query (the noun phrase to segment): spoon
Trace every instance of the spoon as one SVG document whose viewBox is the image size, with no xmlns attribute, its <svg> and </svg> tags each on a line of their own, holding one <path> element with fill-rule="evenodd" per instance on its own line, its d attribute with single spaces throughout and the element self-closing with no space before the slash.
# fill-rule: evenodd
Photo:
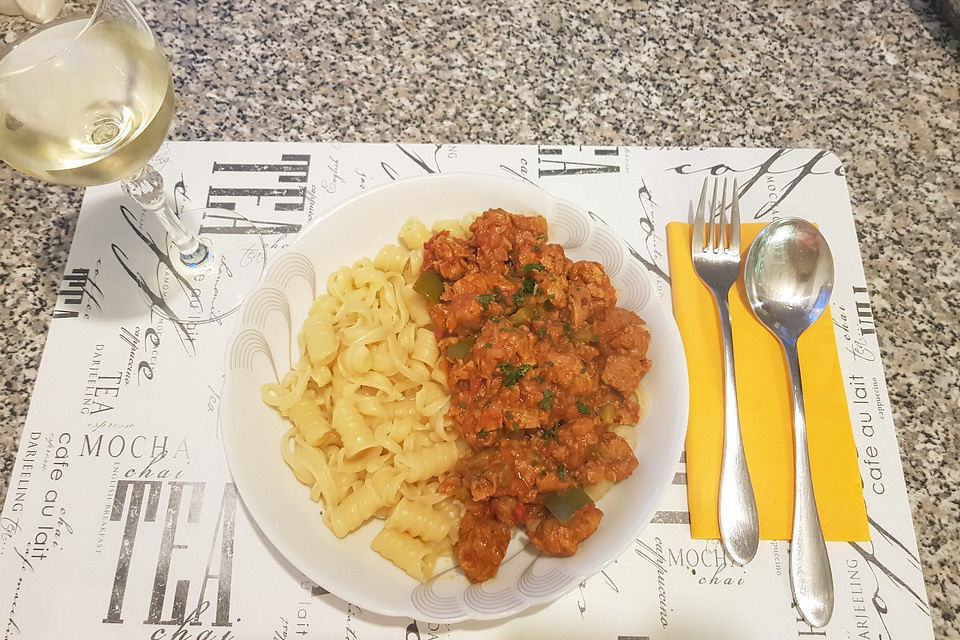
<svg viewBox="0 0 960 640">
<path fill-rule="evenodd" d="M 813 627 L 824 627 L 831 618 L 834 601 L 832 574 L 816 505 L 811 476 L 797 342 L 802 333 L 818 319 L 829 303 L 833 286 L 834 266 L 830 249 L 817 228 L 809 222 L 795 218 L 778 219 L 764 228 L 753 242 L 745 262 L 744 277 L 746 293 L 754 314 L 780 341 L 784 349 L 792 383 L 795 467 L 795 502 L 790 563 L 791 583 L 794 599 L 804 619 Z"/>
</svg>

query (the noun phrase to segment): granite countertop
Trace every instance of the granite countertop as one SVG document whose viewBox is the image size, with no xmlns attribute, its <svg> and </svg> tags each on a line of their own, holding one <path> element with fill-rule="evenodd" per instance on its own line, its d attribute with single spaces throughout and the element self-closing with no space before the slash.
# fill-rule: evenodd
<svg viewBox="0 0 960 640">
<path fill-rule="evenodd" d="M 749 0 L 691 3 L 516 2 L 286 3 L 279 7 L 249 0 L 214 0 L 207 3 L 138 1 L 171 61 L 179 104 L 173 139 L 397 141 L 667 145 L 803 146 L 833 149 L 844 161 L 884 362 L 937 637 L 960 638 L 960 437 L 954 427 L 960 420 L 958 370 L 960 285 L 955 252 L 960 242 L 960 41 L 926 1 L 816 0 L 806 3 L 755 3 Z M 0 373 L 0 501 L 5 493 L 83 192 L 40 183 L 0 168 Z"/>
</svg>

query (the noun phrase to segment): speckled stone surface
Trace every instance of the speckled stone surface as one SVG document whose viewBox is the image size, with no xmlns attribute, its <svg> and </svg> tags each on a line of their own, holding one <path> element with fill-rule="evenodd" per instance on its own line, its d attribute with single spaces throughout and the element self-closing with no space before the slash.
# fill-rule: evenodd
<svg viewBox="0 0 960 640">
<path fill-rule="evenodd" d="M 807 146 L 833 149 L 844 161 L 880 340 L 937 637 L 960 638 L 960 405 L 960 320 L 960 272 L 960 39 L 927 3 L 916 0 L 814 0 L 805 3 L 732 0 L 699 3 L 482 1 L 271 3 L 238 1 L 138 0 L 171 60 L 177 90 L 178 118 L 172 138 L 186 140 L 302 140 L 771 146 Z M 43 185 L 0 168 L 0 500 L 4 495 L 81 200 L 80 190 Z"/>
</svg>

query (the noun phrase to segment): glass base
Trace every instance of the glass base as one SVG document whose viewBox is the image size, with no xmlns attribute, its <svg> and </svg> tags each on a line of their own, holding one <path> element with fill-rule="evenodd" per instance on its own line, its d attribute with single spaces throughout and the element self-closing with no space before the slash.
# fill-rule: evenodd
<svg viewBox="0 0 960 640">
<path fill-rule="evenodd" d="M 166 242 L 167 259 L 160 262 L 157 269 L 159 295 L 150 300 L 153 310 L 160 315 L 180 324 L 201 324 L 219 321 L 237 309 L 259 280 L 265 266 L 265 244 L 256 226 L 240 214 L 225 209 L 201 208 L 182 212 L 179 217 L 186 229 L 195 234 L 208 249 L 208 255 L 196 265 L 189 266 L 181 260 L 179 252 L 173 242 Z M 206 234 L 204 228 L 212 225 L 221 229 L 224 218 L 232 219 L 229 233 Z"/>
</svg>

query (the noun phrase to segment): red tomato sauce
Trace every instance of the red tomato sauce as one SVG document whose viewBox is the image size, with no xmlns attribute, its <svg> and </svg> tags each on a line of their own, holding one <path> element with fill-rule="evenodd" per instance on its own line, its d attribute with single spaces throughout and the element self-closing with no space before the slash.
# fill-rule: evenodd
<svg viewBox="0 0 960 640">
<path fill-rule="evenodd" d="M 510 527 L 521 527 L 541 553 L 569 557 L 596 529 L 603 515 L 592 503 L 579 508 L 565 521 L 558 520 L 543 503 L 548 496 L 603 481 L 619 481 L 631 475 L 638 463 L 628 443 L 608 429 L 613 424 L 636 424 L 640 409 L 633 395 L 651 364 L 646 355 L 650 337 L 646 325 L 637 315 L 616 306 L 616 291 L 599 263 L 568 260 L 561 246 L 547 242 L 547 225 L 543 217 L 513 215 L 499 208 L 486 212 L 470 226 L 470 239 L 463 240 L 441 231 L 426 242 L 422 274 L 443 280 L 442 293 L 428 307 L 438 337 L 452 397 L 448 415 L 471 450 L 444 488 L 467 502 L 467 514 L 461 523 L 456 550 L 459 564 L 473 583 L 494 577 L 508 545 Z"/>
</svg>

